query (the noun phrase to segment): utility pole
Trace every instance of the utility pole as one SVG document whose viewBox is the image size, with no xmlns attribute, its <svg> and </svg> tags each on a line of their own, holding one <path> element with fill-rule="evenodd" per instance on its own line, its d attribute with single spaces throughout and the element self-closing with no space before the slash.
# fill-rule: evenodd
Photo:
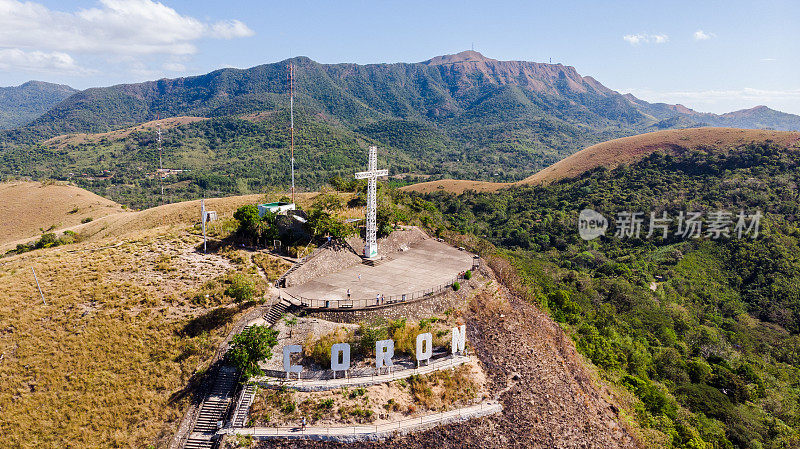
<svg viewBox="0 0 800 449">
<path fill-rule="evenodd" d="M 163 169 L 162 146 L 162 135 L 160 123 L 159 119 L 157 114 L 157 139 L 159 154 L 159 168 L 158 172 L 160 188 L 161 192 L 161 204 L 164 205 L 164 198 L 163 175 Z"/>
<path fill-rule="evenodd" d="M 205 254 L 207 251 L 206 224 L 206 212 L 204 203 L 204 199 L 205 198 L 201 199 L 201 218 L 202 222 L 203 238 L 204 244 L 203 246 Z"/>
<path fill-rule="evenodd" d="M 31 267 L 37 286 L 39 292 L 42 300 L 45 306 L 47 305 L 46 301 L 44 297 L 39 283 L 38 278 L 33 267 Z"/>
<path fill-rule="evenodd" d="M 295 172 L 294 166 L 295 162 L 294 155 L 294 124 L 293 107 L 294 85 L 294 68 L 292 63 L 289 64 L 290 99 L 290 121 L 291 143 L 290 145 L 291 149 L 291 199 L 293 204 L 295 201 Z"/>
</svg>

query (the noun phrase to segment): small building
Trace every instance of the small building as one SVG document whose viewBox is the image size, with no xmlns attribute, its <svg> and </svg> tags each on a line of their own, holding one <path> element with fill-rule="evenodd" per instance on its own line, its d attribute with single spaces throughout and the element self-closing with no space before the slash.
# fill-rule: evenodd
<svg viewBox="0 0 800 449">
<path fill-rule="evenodd" d="M 217 216 L 217 212 L 215 211 L 205 211 L 205 221 L 206 223 L 210 223 L 216 221 L 218 217 Z"/>
<path fill-rule="evenodd" d="M 276 215 L 282 214 L 296 209 L 295 203 L 275 202 L 270 203 L 262 204 L 257 205 L 258 209 L 259 216 L 263 217 L 266 213 L 268 211 Z"/>
</svg>

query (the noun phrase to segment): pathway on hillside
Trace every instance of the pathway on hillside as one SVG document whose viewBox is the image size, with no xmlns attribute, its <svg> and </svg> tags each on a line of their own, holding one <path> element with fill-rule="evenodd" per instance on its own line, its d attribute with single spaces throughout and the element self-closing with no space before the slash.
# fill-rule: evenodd
<svg viewBox="0 0 800 449">
<path fill-rule="evenodd" d="M 454 410 L 421 416 L 378 425 L 338 426 L 272 427 L 231 428 L 220 432 L 225 434 L 248 435 L 258 438 L 298 438 L 344 442 L 369 439 L 384 438 L 397 434 L 403 434 L 424 428 L 440 425 L 444 423 L 460 421 L 502 412 L 502 405 L 496 401 L 486 401 L 475 405 Z"/>
<path fill-rule="evenodd" d="M 270 305 L 258 307 L 238 320 L 232 331 L 218 349 L 213 361 L 211 370 L 214 374 L 206 379 L 198 393 L 202 395 L 203 399 L 199 404 L 193 404 L 184 416 L 183 421 L 169 447 L 174 448 L 197 449 L 209 449 L 213 447 L 215 432 L 222 426 L 218 423 L 225 419 L 231 407 L 238 384 L 238 373 L 232 367 L 224 366 L 222 362 L 231 341 L 234 336 L 239 333 L 251 322 L 257 319 L 262 318 L 266 320 L 266 325 L 271 326 L 279 319 L 282 314 L 271 313 L 276 308 L 281 309 L 286 305 L 279 301 L 272 301 Z M 230 374 L 232 369 L 235 376 Z M 232 376 L 237 380 L 231 381 Z"/>
</svg>

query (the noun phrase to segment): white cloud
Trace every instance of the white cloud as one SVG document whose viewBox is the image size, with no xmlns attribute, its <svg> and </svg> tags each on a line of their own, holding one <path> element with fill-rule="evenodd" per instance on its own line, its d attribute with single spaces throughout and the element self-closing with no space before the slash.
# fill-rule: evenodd
<svg viewBox="0 0 800 449">
<path fill-rule="evenodd" d="M 195 53 L 197 49 L 194 42 L 204 37 L 227 39 L 253 35 L 253 31 L 243 23 L 236 20 L 212 23 L 205 23 L 193 17 L 182 15 L 164 4 L 150 0 L 100 0 L 100 6 L 73 12 L 58 12 L 38 3 L 13 0 L 0 0 L 0 47 L 13 48 L 33 48 L 38 50 L 96 54 L 112 53 L 133 55 L 156 54 L 186 55 Z"/>
<path fill-rule="evenodd" d="M 661 44 L 666 43 L 669 39 L 668 35 L 664 34 L 649 34 L 642 33 L 638 34 L 630 34 L 623 36 L 623 40 L 633 45 L 645 44 L 652 43 L 657 44 Z"/>
<path fill-rule="evenodd" d="M 778 60 L 775 58 L 763 58 L 759 60 L 762 62 L 775 62 Z"/>
<path fill-rule="evenodd" d="M 252 36 L 256 33 L 239 20 L 230 20 L 228 21 L 214 23 L 211 27 L 211 36 L 223 39 L 229 39 Z"/>
<path fill-rule="evenodd" d="M 702 31 L 704 30 L 697 30 L 693 35 L 693 37 L 695 41 L 699 41 L 708 40 L 713 38 L 717 36 L 713 33 L 707 32 L 709 33 Z"/>
<path fill-rule="evenodd" d="M 70 55 L 60 52 L 49 52 L 35 51 L 27 52 L 16 48 L 11 49 L 0 49 L 0 70 L 21 70 L 33 72 L 56 72 L 66 74 L 87 74 L 91 72 L 78 66 L 75 61 Z"/>
</svg>

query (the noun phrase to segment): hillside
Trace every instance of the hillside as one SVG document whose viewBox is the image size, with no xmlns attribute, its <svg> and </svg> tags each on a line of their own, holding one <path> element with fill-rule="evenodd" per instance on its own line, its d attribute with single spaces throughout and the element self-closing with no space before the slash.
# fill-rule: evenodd
<svg viewBox="0 0 800 449">
<path fill-rule="evenodd" d="M 236 319 L 254 308 L 256 302 L 238 304 L 223 293 L 233 274 L 247 276 L 262 293 L 267 285 L 255 277 L 251 254 L 231 248 L 204 256 L 196 250 L 203 240 L 195 225 L 199 222 L 199 201 L 163 205 L 149 210 L 117 212 L 71 228 L 80 238 L 67 245 L 40 249 L 0 258 L 0 369 L 0 432 L 7 447 L 26 448 L 101 447 L 166 447 L 221 341 L 226 337 Z M 4 203 L 13 196 L 18 198 L 13 209 L 5 209 L 2 218 L 40 228 L 50 222 L 46 216 L 40 223 L 31 211 L 41 210 L 43 196 L 55 200 L 84 199 L 80 207 L 94 206 L 95 195 L 72 186 L 42 186 L 38 183 L 1 184 Z M 263 195 L 207 199 L 207 209 L 217 211 L 221 221 L 210 226 L 209 233 L 218 238 L 237 207 L 263 200 Z M 43 303 L 30 267 L 35 268 L 44 298 Z M 310 195 L 301 194 L 297 201 L 307 207 Z"/>
<path fill-rule="evenodd" d="M 78 91 L 66 85 L 60 85 L 38 81 L 29 81 L 19 86 L 7 87 L 0 87 L 0 130 L 22 126 L 35 119 L 66 98 Z"/>
<path fill-rule="evenodd" d="M 785 143 L 738 142 L 734 134 L 735 152 L 703 147 L 695 151 L 653 152 L 618 168 L 590 170 L 554 183 L 522 185 L 492 193 L 466 193 L 460 196 L 439 193 L 424 196 L 446 215 L 449 230 L 480 236 L 499 247 L 501 253 L 509 258 L 529 300 L 545 309 L 568 332 L 580 352 L 601 370 L 603 378 L 633 396 L 622 413 L 643 426 L 642 441 L 646 447 L 688 448 L 709 447 L 746 448 L 777 448 L 791 446 L 800 438 L 798 409 L 776 404 L 794 404 L 800 397 L 800 360 L 797 356 L 800 342 L 800 279 L 797 174 L 800 167 L 800 150 Z M 606 235 L 587 242 L 578 233 L 578 216 L 583 209 L 594 209 L 609 220 Z M 695 211 L 701 215 L 699 236 L 681 230 L 681 215 Z M 758 234 L 735 230 L 742 210 L 746 214 L 744 226 L 752 225 L 757 212 L 762 213 Z M 715 234 L 715 212 L 730 213 L 729 235 Z M 638 213 L 643 219 L 641 229 L 623 233 L 628 213 Z M 666 235 L 658 228 L 650 235 L 650 214 L 668 217 Z"/>
<path fill-rule="evenodd" d="M 0 183 L 0 229 L 4 230 L 0 238 L 0 248 L 18 240 L 38 237 L 41 233 L 61 230 L 81 224 L 84 220 L 95 219 L 114 214 L 122 213 L 123 209 L 119 204 L 73 185 L 57 183 L 46 183 L 19 181 Z"/>
<path fill-rule="evenodd" d="M 107 141 L 123 140 L 135 132 L 152 132 L 160 127 L 163 131 L 183 125 L 205 120 L 207 118 L 197 117 L 189 117 L 181 116 L 150 121 L 133 126 L 103 133 L 81 133 L 67 134 L 54 137 L 47 140 L 42 143 L 45 146 L 59 149 L 70 146 L 76 146 L 90 144 L 96 144 Z"/>
<path fill-rule="evenodd" d="M 258 276 L 249 251 L 226 247 L 204 255 L 196 251 L 202 241 L 196 228 L 199 201 L 163 205 L 142 211 L 119 213 L 74 227 L 82 241 L 59 247 L 40 249 L 0 259 L 0 320 L 6 324 L 0 333 L 0 381 L 0 408 L 5 411 L 0 430 L 10 445 L 23 448 L 92 447 L 167 447 L 216 350 L 241 316 L 259 311 L 257 302 L 235 303 L 224 292 L 233 275 Z M 491 290 L 475 295 L 467 317 L 484 363 L 489 367 L 494 389 L 502 392 L 506 410 L 497 429 L 490 419 L 478 420 L 476 428 L 456 423 L 397 442 L 400 447 L 425 447 L 440 434 L 453 444 L 462 444 L 462 436 L 474 441 L 468 447 L 481 447 L 501 441 L 517 441 L 520 422 L 527 428 L 525 442 L 553 441 L 553 428 L 568 432 L 572 446 L 595 440 L 597 445 L 635 447 L 635 441 L 610 405 L 617 400 L 598 386 L 591 370 L 585 368 L 571 343 L 548 317 L 493 281 Z M 263 199 L 263 195 L 207 199 L 206 206 L 218 212 L 221 221 L 212 225 L 210 233 L 219 238 L 236 207 Z M 526 332 L 504 332 L 496 323 L 500 313 L 506 326 L 520 327 Z M 539 355 L 540 364 L 519 364 L 532 350 Z M 35 267 L 46 303 L 41 300 L 29 267 Z M 316 194 L 300 194 L 297 202 L 307 208 Z M 559 399 L 558 392 L 568 389 L 576 395 Z M 528 413 L 533 402 L 540 413 Z M 261 292 L 266 286 L 255 282 Z"/>
<path fill-rule="evenodd" d="M 782 147 L 797 146 L 800 141 L 800 133 L 726 128 L 693 128 L 687 129 L 658 131 L 612 140 L 594 145 L 580 151 L 518 182 L 512 183 L 499 183 L 445 179 L 418 183 L 403 187 L 400 189 L 421 193 L 433 193 L 438 191 L 459 194 L 469 190 L 480 192 L 489 192 L 513 186 L 546 184 L 577 176 L 587 171 L 600 167 L 613 168 L 623 164 L 632 164 L 655 152 L 676 155 L 695 149 L 710 149 L 726 151 L 753 143 L 771 142 Z"/>
<path fill-rule="evenodd" d="M 584 172 L 601 166 L 611 168 L 624 164 L 632 164 L 655 152 L 676 155 L 695 149 L 709 149 L 725 151 L 752 143 L 771 142 L 782 147 L 791 147 L 800 142 L 800 132 L 783 132 L 726 128 L 693 128 L 695 129 L 668 130 L 617 139 L 597 144 L 578 152 L 523 180 L 517 184 L 537 184 L 554 182 L 565 178 L 574 177 Z"/>
</svg>

